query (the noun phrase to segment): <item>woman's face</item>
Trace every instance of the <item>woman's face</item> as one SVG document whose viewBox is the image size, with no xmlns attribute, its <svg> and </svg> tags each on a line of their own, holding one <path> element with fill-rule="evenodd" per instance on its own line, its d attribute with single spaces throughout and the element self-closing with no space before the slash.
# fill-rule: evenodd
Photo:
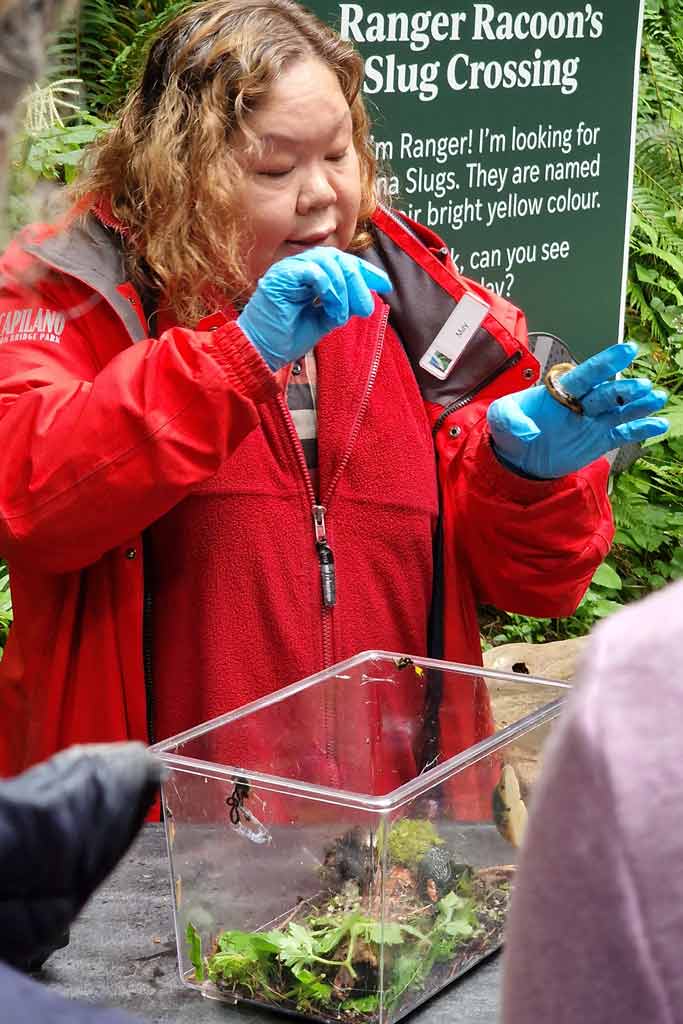
<svg viewBox="0 0 683 1024">
<path fill-rule="evenodd" d="M 248 256 L 248 272 L 254 282 L 275 262 L 315 245 L 326 245 L 345 250 L 355 233 L 361 195 L 359 161 L 353 142 L 350 110 L 335 75 L 319 60 L 312 58 L 293 65 L 285 71 L 273 86 L 263 104 L 249 119 L 248 124 L 263 145 L 261 155 L 244 155 L 245 190 L 241 206 L 253 241 L 252 249 Z"/>
</svg>

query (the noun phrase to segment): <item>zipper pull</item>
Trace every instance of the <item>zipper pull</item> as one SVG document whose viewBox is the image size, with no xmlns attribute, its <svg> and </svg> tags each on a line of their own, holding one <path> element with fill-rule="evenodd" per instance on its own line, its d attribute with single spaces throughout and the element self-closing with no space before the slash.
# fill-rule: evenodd
<svg viewBox="0 0 683 1024">
<path fill-rule="evenodd" d="M 326 510 L 324 506 L 314 504 L 312 510 L 314 522 L 315 536 L 315 540 L 317 545 L 324 542 L 326 543 L 326 537 L 325 514 Z"/>
<path fill-rule="evenodd" d="M 328 609 L 336 604 L 336 576 L 333 553 L 327 541 L 325 522 L 325 507 L 320 505 L 313 505 L 313 513 L 316 545 L 318 550 L 321 580 L 323 606 Z"/>
<path fill-rule="evenodd" d="M 333 607 L 336 603 L 336 575 L 332 550 L 326 542 L 318 544 L 318 551 L 320 566 L 323 604 L 325 608 Z"/>
</svg>

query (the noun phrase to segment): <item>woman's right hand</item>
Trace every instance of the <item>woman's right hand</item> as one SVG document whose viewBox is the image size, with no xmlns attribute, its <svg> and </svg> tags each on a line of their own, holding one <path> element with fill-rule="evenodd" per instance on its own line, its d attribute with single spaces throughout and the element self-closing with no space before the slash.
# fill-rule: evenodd
<svg viewBox="0 0 683 1024">
<path fill-rule="evenodd" d="M 315 346 L 324 335 L 347 322 L 353 315 L 368 316 L 374 307 L 371 291 L 386 292 L 393 288 L 385 272 L 351 254 L 329 247 L 320 246 L 281 260 L 271 266 L 259 281 L 254 293 L 236 322 L 274 372 L 300 357 Z"/>
</svg>

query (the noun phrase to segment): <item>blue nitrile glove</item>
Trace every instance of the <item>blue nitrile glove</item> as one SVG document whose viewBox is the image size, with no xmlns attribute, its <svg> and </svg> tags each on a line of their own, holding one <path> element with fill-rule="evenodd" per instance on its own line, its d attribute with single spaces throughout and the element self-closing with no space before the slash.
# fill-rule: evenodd
<svg viewBox="0 0 683 1024">
<path fill-rule="evenodd" d="M 259 281 L 255 292 L 236 321 L 273 371 L 299 358 L 315 346 L 324 335 L 347 322 L 354 315 L 367 316 L 373 311 L 374 304 L 370 289 L 380 292 L 390 291 L 392 286 L 388 276 L 382 271 L 355 256 L 331 247 L 318 246 L 279 261 L 271 266 Z"/>
<path fill-rule="evenodd" d="M 576 413 L 556 400 L 544 386 L 537 386 L 495 400 L 488 409 L 488 421 L 495 450 L 504 463 L 526 475 L 537 478 L 556 478 L 578 470 L 613 449 L 630 442 L 638 442 L 665 432 L 669 428 L 666 419 L 650 416 L 663 407 L 667 400 L 666 392 L 654 389 L 648 378 L 609 379 L 631 363 L 637 352 L 637 345 L 631 342 L 609 346 L 560 377 L 562 388 L 583 402 L 584 414 Z"/>
</svg>

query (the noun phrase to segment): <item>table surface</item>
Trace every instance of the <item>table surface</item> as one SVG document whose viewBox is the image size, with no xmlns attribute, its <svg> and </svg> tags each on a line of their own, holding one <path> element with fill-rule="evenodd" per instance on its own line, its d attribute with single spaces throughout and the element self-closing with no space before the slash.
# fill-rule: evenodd
<svg viewBox="0 0 683 1024">
<path fill-rule="evenodd" d="M 217 1024 L 281 1024 L 289 1018 L 276 1013 L 238 1004 L 234 1006 L 209 1000 L 182 985 L 178 973 L 168 866 L 163 826 L 155 824 L 146 825 L 123 861 L 90 902 L 72 928 L 70 946 L 53 954 L 45 966 L 40 979 L 50 988 L 74 999 L 116 1007 L 155 1024 Z M 495 954 L 411 1014 L 410 1024 L 496 1024 L 500 978 L 500 954 Z"/>
</svg>

